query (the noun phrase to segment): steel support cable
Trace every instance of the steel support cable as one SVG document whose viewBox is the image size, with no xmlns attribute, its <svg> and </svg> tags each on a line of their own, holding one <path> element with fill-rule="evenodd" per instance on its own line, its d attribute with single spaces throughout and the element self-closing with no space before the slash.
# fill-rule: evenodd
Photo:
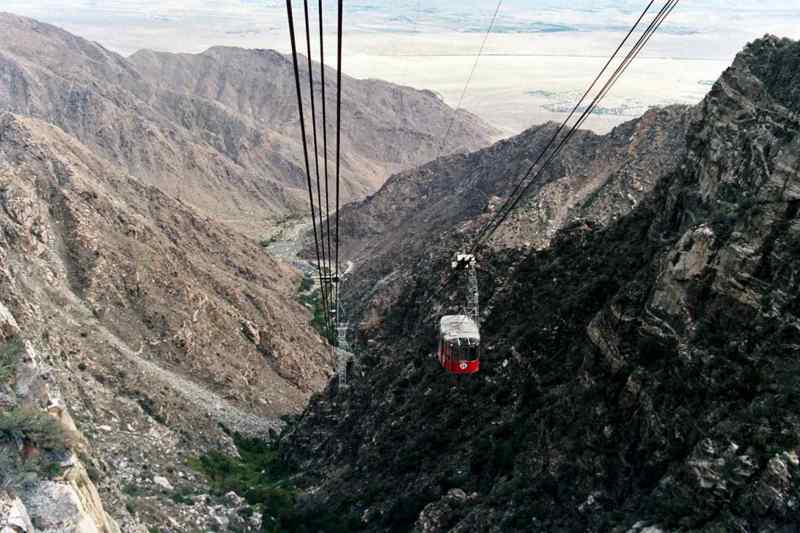
<svg viewBox="0 0 800 533">
<path fill-rule="evenodd" d="M 415 16 L 410 34 L 411 35 L 416 35 L 418 31 L 418 26 L 420 17 L 422 0 L 417 0 Z M 403 73 L 399 80 L 405 80 L 408 74 L 410 68 L 412 53 L 409 53 L 405 62 Z"/>
<path fill-rule="evenodd" d="M 487 238 L 489 238 L 514 208 L 518 202 L 527 191 L 550 161 L 555 157 L 593 110 L 602 98 L 606 95 L 630 64 L 649 41 L 652 36 L 677 5 L 680 0 L 668 0 L 647 28 L 603 87 L 600 92 L 593 100 L 558 146 L 551 156 L 546 161 L 536 176 L 523 190 L 510 207 L 504 218 L 498 222 L 491 231 Z M 440 295 L 452 282 L 453 276 L 448 274 L 445 280 L 433 294 L 426 299 L 422 307 L 426 307 L 432 300 Z M 476 252 L 482 241 L 477 240 L 471 250 L 472 255 Z"/>
<path fill-rule="evenodd" d="M 325 182 L 325 219 L 326 223 L 327 245 L 328 271 L 329 276 L 333 276 L 330 217 L 330 205 L 328 155 L 327 138 L 327 132 L 326 93 L 324 43 L 323 6 L 323 0 L 318 0 L 320 44 L 321 86 L 322 123 L 323 145 L 324 178 Z M 335 290 L 335 286 L 331 285 L 331 308 L 336 310 L 336 298 L 338 298 L 338 294 L 332 294 Z"/>
<path fill-rule="evenodd" d="M 473 254 L 478 246 L 490 238 L 498 228 L 507 218 L 530 188 L 537 180 L 551 161 L 557 157 L 561 150 L 570 140 L 578 129 L 593 111 L 597 104 L 602 100 L 641 51 L 665 20 L 678 4 L 679 0 L 668 0 L 641 36 L 592 102 L 584 111 L 578 120 L 542 165 L 534 177 L 520 192 L 515 198 L 509 198 L 510 203 L 504 213 L 498 219 L 496 215 L 484 229 L 472 249 Z M 493 220 L 498 221 L 492 225 Z M 533 169 L 534 164 L 527 174 Z"/>
<path fill-rule="evenodd" d="M 317 268 L 321 279 L 322 273 L 320 259 L 320 253 L 319 242 L 316 224 L 315 211 L 312 188 L 311 176 L 304 115 L 297 51 L 295 36 L 294 21 L 291 0 L 287 0 L 287 10 L 295 80 L 300 125 L 304 156 L 305 167 L 309 197 L 309 201 L 312 217 L 312 221 L 317 261 Z"/>
<path fill-rule="evenodd" d="M 308 4 L 308 0 L 304 0 L 304 12 L 306 31 L 307 56 L 311 109 L 312 121 L 312 130 L 316 175 L 317 193 L 319 216 L 319 222 L 320 242 L 322 265 L 321 272 L 325 273 L 329 266 L 326 264 L 325 241 L 325 237 L 322 207 L 322 198 L 320 184 L 320 175 L 317 132 L 315 98 L 314 93 L 312 53 L 311 44 L 311 31 Z M 329 331 L 331 326 L 330 314 L 329 285 L 321 274 L 320 279 L 320 286 L 324 310 L 324 314 L 326 325 Z M 316 216 L 313 212 L 311 216 Z"/>
<path fill-rule="evenodd" d="M 335 194 L 336 198 L 335 245 L 335 261 L 336 279 L 339 279 L 339 235 L 340 189 L 340 172 L 341 150 L 341 110 L 342 64 L 343 0 L 338 0 L 337 44 L 337 86 L 336 107 L 337 111 L 336 134 L 336 154 L 335 175 L 336 181 Z M 338 314 L 335 320 L 338 328 Z"/>
<path fill-rule="evenodd" d="M 479 60 L 484 50 L 489 36 L 493 29 L 498 15 L 504 0 L 499 0 L 494 11 L 488 27 L 474 61 L 469 75 L 462 90 L 457 106 L 454 108 L 456 112 L 460 109 L 467 91 L 476 71 Z M 438 159 L 442 153 L 447 139 L 456 119 L 455 111 L 447 127 L 447 129 L 439 145 L 439 149 L 435 158 Z M 449 275 L 443 284 L 426 301 L 426 305 L 448 287 L 452 279 Z M 421 0 L 417 3 L 417 16 L 415 22 L 415 29 L 418 22 Z"/>
<path fill-rule="evenodd" d="M 308 0 L 303 0 L 306 31 L 307 57 L 311 112 L 312 120 L 312 130 L 314 154 L 316 173 L 316 179 L 319 219 L 320 226 L 319 227 L 320 234 L 322 267 L 319 272 L 323 272 L 329 267 L 326 265 L 325 240 L 320 179 L 321 181 L 319 163 L 315 100 L 314 93 L 312 53 L 311 44 L 311 31 L 309 17 Z M 322 299 L 325 310 L 324 315 L 328 329 L 331 327 L 328 293 L 330 286 L 320 274 L 320 286 L 322 294 Z M 312 217 L 316 216 L 312 207 Z"/>
<path fill-rule="evenodd" d="M 420 16 L 422 0 L 417 0 L 416 9 L 416 13 L 411 30 L 410 35 L 415 36 L 418 30 L 418 24 Z M 404 55 L 406 57 L 402 74 L 398 79 L 402 81 L 406 79 L 410 68 L 411 60 L 413 53 L 408 53 Z M 405 104 L 405 100 L 402 90 L 399 94 L 401 102 L 401 106 Z M 402 57 L 404 54 L 398 54 L 398 57 Z"/>
<path fill-rule="evenodd" d="M 323 0 L 318 0 L 319 37 L 320 41 L 321 87 L 322 123 L 323 147 L 323 155 L 325 190 L 325 217 L 327 241 L 327 257 L 328 261 L 327 276 L 333 276 L 330 218 L 330 203 L 327 134 L 326 92 L 324 42 Z M 336 310 L 336 312 L 331 320 L 333 328 L 331 334 L 334 339 L 337 339 L 336 322 L 336 316 L 338 316 L 338 310 L 337 301 L 338 295 L 337 286 L 333 283 L 329 283 L 329 302 L 330 308 Z M 336 340 L 332 344 L 332 349 L 335 353 Z M 323 247 L 326 245 L 323 241 Z"/>
<path fill-rule="evenodd" d="M 496 230 L 507 218 L 522 198 L 541 175 L 543 171 L 547 166 L 560 152 L 563 147 L 572 137 L 589 116 L 596 106 L 609 91 L 639 53 L 644 47 L 661 24 L 676 6 L 679 0 L 669 0 L 654 19 L 615 72 L 590 105 L 583 113 L 577 122 L 559 144 L 534 177 L 514 200 L 503 216 L 482 240 L 490 238 Z M 472 251 L 481 243 L 478 241 Z"/>
<path fill-rule="evenodd" d="M 442 154 L 449 135 L 456 119 L 458 110 L 461 108 L 464 99 L 475 73 L 480 58 L 485 48 L 488 38 L 492 31 L 498 15 L 504 0 L 499 0 L 497 4 L 489 25 L 485 34 L 478 52 L 473 63 L 470 73 L 463 88 L 457 105 L 454 109 L 453 115 L 443 136 L 435 159 L 438 159 Z"/>
<path fill-rule="evenodd" d="M 482 228 L 478 235 L 477 240 L 480 240 L 482 236 L 494 220 L 506 209 L 525 181 L 547 152 L 553 145 L 563 130 L 605 73 L 608 68 L 616 58 L 635 30 L 654 4 L 655 0 L 651 0 L 642 12 L 637 20 L 587 89 L 575 105 L 569 114 L 562 122 L 545 147 L 539 154 L 535 161 L 529 168 L 523 177 L 519 180 L 507 199 L 491 220 Z"/>
</svg>

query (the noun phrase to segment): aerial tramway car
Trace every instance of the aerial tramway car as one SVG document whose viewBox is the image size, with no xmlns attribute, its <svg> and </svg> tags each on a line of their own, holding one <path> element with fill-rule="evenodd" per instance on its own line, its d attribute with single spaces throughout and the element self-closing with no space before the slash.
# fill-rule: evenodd
<svg viewBox="0 0 800 533">
<path fill-rule="evenodd" d="M 479 368 L 480 335 L 478 327 L 474 320 L 465 315 L 448 315 L 442 317 L 440 321 L 438 356 L 440 363 L 445 370 L 454 374 L 468 374 L 477 372 Z"/>
<path fill-rule="evenodd" d="M 479 296 L 475 269 L 476 263 L 474 256 L 467 254 L 458 254 L 452 264 L 453 270 L 467 273 L 467 305 L 464 314 L 443 316 L 440 321 L 439 332 L 438 358 L 441 365 L 447 372 L 455 374 L 469 374 L 478 372 L 480 349 L 479 314 L 478 310 Z"/>
</svg>

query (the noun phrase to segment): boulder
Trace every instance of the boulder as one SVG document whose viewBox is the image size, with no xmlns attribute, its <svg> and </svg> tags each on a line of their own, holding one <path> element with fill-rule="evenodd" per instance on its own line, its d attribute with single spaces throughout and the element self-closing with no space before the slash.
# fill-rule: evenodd
<svg viewBox="0 0 800 533">
<path fill-rule="evenodd" d="M 153 479 L 153 483 L 158 486 L 166 490 L 171 491 L 175 489 L 170 482 L 165 477 L 159 476 L 155 476 Z"/>
<path fill-rule="evenodd" d="M 242 332 L 247 339 L 254 344 L 259 345 L 260 343 L 260 333 L 256 325 L 251 322 L 247 320 L 242 320 L 241 324 L 242 328 Z"/>
<path fill-rule="evenodd" d="M 34 528 L 25 506 L 19 498 L 6 493 L 0 492 L 0 533 L 34 533 Z"/>
<path fill-rule="evenodd" d="M 120 533 L 119 527 L 113 519 L 106 514 L 94 483 L 90 480 L 83 465 L 78 462 L 68 472 L 61 481 L 43 480 L 26 486 L 20 497 L 27 508 L 32 522 L 36 529 L 48 532 L 79 533 Z"/>
<path fill-rule="evenodd" d="M 42 372 L 38 360 L 38 356 L 32 345 L 29 341 L 24 341 L 23 348 L 16 374 L 16 394 L 25 404 L 32 405 L 38 405 L 38 400 L 46 400 L 46 386 L 41 379 Z"/>
<path fill-rule="evenodd" d="M 15 318 L 5 305 L 0 301 L 0 342 L 5 341 L 18 335 L 20 330 Z"/>
</svg>

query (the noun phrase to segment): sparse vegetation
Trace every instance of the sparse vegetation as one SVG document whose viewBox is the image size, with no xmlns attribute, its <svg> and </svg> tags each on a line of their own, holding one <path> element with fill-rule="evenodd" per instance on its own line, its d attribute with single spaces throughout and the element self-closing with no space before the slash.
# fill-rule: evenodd
<svg viewBox="0 0 800 533">
<path fill-rule="evenodd" d="M 305 274 L 300 283 L 298 290 L 298 301 L 312 311 L 312 318 L 310 323 L 319 334 L 328 340 L 329 344 L 334 344 L 335 340 L 335 333 L 328 330 L 325 318 L 325 310 L 322 304 L 320 291 L 314 287 L 313 277 L 309 274 Z"/>
<path fill-rule="evenodd" d="M 185 488 L 183 488 L 169 494 L 170 499 L 177 504 L 184 505 L 190 505 L 194 502 L 192 498 L 195 494 L 190 490 Z"/>
<path fill-rule="evenodd" d="M 599 187 L 587 195 L 583 202 L 583 203 L 580 207 L 583 209 L 588 210 L 600 197 L 602 192 L 604 191 L 602 187 Z"/>
<path fill-rule="evenodd" d="M 278 459 L 276 449 L 266 442 L 234 434 L 233 438 L 241 457 L 233 457 L 217 451 L 212 451 L 201 457 L 187 460 L 189 465 L 206 476 L 213 491 L 220 495 L 232 491 L 243 497 L 249 504 L 258 507 L 271 516 L 280 516 L 290 511 L 294 507 L 296 492 L 286 480 L 289 471 Z M 275 533 L 284 530 L 275 528 Z"/>
<path fill-rule="evenodd" d="M 306 273 L 302 278 L 298 290 L 299 294 L 301 295 L 307 292 L 312 289 L 313 285 L 314 285 L 312 276 Z"/>
<path fill-rule="evenodd" d="M 0 348 L 0 383 L 5 383 L 11 380 L 14 375 L 23 347 L 22 340 L 15 336 L 15 338 L 3 344 Z"/>
<path fill-rule="evenodd" d="M 128 483 L 122 486 L 122 492 L 127 495 L 133 498 L 147 495 L 146 491 L 140 487 L 132 483 Z"/>
<path fill-rule="evenodd" d="M 313 316 L 310 323 L 315 330 L 332 345 L 335 343 L 335 334 L 327 326 L 325 318 L 325 311 L 318 295 L 316 302 L 312 310 Z"/>
<path fill-rule="evenodd" d="M 53 479 L 61 477 L 64 473 L 64 469 L 59 462 L 51 462 L 46 464 L 43 468 L 43 474 L 49 479 Z"/>
<path fill-rule="evenodd" d="M 264 239 L 263 239 L 259 241 L 259 245 L 263 248 L 267 248 L 274 243 L 278 241 L 278 237 L 276 236 L 271 236 L 271 237 Z"/>
<path fill-rule="evenodd" d="M 24 467 L 19 454 L 16 450 L 8 446 L 0 446 L 0 490 L 14 486 L 20 481 L 24 472 L 23 467 Z"/>
<path fill-rule="evenodd" d="M 280 504 L 292 494 L 291 490 L 287 489 L 284 481 L 289 471 L 277 458 L 277 451 L 269 444 L 261 440 L 248 438 L 234 433 L 234 438 L 240 457 L 233 457 L 214 450 L 201 457 L 189 459 L 188 463 L 191 467 L 207 476 L 212 488 L 216 493 L 223 494 L 233 490 L 253 505 L 263 504 L 269 501 Z"/>
<path fill-rule="evenodd" d="M 293 471 L 280 460 L 277 446 L 258 439 L 252 439 L 234 433 L 233 437 L 239 453 L 239 458 L 214 451 L 198 458 L 188 459 L 188 465 L 206 476 L 214 493 L 220 496 L 232 491 L 244 498 L 250 505 L 264 513 L 264 524 L 261 529 L 268 533 L 299 533 L 323 531 L 327 533 L 343 533 L 357 530 L 358 520 L 351 516 L 341 517 L 330 510 L 310 509 L 301 510 L 296 506 L 299 492 L 289 479 Z"/>
<path fill-rule="evenodd" d="M 45 450 L 59 452 L 65 451 L 71 447 L 73 438 L 55 419 L 44 412 L 36 409 L 26 408 L 17 408 L 0 414 L 0 441 L 11 441 L 18 437 L 31 441 L 38 447 Z"/>
<path fill-rule="evenodd" d="M 26 459 L 19 451 L 15 443 L 0 443 L 0 490 L 17 487 L 27 480 L 36 479 L 55 479 L 63 476 L 64 470 L 59 461 L 53 460 L 54 454 L 35 455 Z"/>
</svg>

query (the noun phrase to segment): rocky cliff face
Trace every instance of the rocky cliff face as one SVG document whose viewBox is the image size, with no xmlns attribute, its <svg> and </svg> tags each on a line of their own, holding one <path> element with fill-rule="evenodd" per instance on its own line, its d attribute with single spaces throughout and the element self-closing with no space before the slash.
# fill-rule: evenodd
<svg viewBox="0 0 800 533">
<path fill-rule="evenodd" d="M 332 366 L 330 349 L 309 325 L 310 312 L 296 301 L 300 275 L 276 262 L 250 240 L 201 215 L 151 186 L 144 185 L 59 129 L 41 121 L 5 113 L 0 116 L 0 297 L 19 325 L 21 338 L 39 353 L 49 385 L 58 389 L 80 431 L 90 444 L 85 465 L 103 499 L 106 509 L 128 531 L 142 524 L 192 531 L 214 526 L 221 511 L 208 510 L 220 502 L 196 503 L 206 485 L 186 464 L 186 458 L 212 448 L 231 450 L 231 439 L 223 430 L 263 436 L 280 425 L 279 416 L 298 411 L 312 391 L 320 388 L 329 378 Z M 16 388 L 31 380 L 17 373 Z"/>
<path fill-rule="evenodd" d="M 292 214 L 305 207 L 305 181 L 291 65 L 289 59 L 272 51 L 213 48 L 199 55 L 172 55 L 143 51 L 128 59 L 52 26 L 9 14 L 0 14 L 0 109 L 48 121 L 75 137 L 101 157 L 123 166 L 131 175 L 245 231 L 255 235 L 264 230 L 264 219 Z M 472 115 L 454 112 L 434 95 L 371 80 L 363 81 L 345 77 L 343 159 L 343 199 L 355 199 L 378 187 L 390 173 L 434 158 L 437 145 L 452 118 L 454 122 L 451 147 L 455 150 L 472 149 L 487 144 L 494 131 Z M 334 73 L 328 72 L 328 80 L 335 81 Z M 331 85 L 327 95 L 335 95 Z"/>
<path fill-rule="evenodd" d="M 480 374 L 458 380 L 444 374 L 431 355 L 440 304 L 419 305 L 439 284 L 440 276 L 420 270 L 386 317 L 385 326 L 365 361 L 366 375 L 333 399 L 317 397 L 283 453 L 301 469 L 309 493 L 303 505 L 309 515 L 329 509 L 367 531 L 615 531 L 791 531 L 800 526 L 800 397 L 797 393 L 800 378 L 800 182 L 800 43 L 768 37 L 750 44 L 716 84 L 691 119 L 683 157 L 631 211 L 605 225 L 574 224 L 558 233 L 545 250 L 484 250 L 481 276 L 484 289 L 483 364 Z M 445 271 L 447 256 L 429 261 L 435 273 Z"/>
<path fill-rule="evenodd" d="M 0 515 L 1 531 L 29 533 L 59 531 L 120 533 L 119 525 L 105 510 L 96 486 L 90 477 L 81 458 L 88 451 L 85 439 L 78 431 L 66 405 L 60 387 L 52 379 L 51 370 L 29 340 L 25 340 L 14 315 L 0 303 L 0 363 L 2 370 L 0 377 Z"/>
<path fill-rule="evenodd" d="M 460 242 L 459 234 L 470 235 L 489 220 L 555 133 L 556 125 L 546 124 L 478 152 L 444 158 L 390 178 L 380 191 L 364 200 L 345 207 L 340 214 L 343 255 L 357 264 L 354 273 L 344 285 L 344 294 L 356 321 L 363 320 L 365 329 L 380 329 L 380 318 L 418 273 L 419 263 L 444 247 L 446 255 L 457 251 L 445 238 Z M 640 118 L 615 128 L 610 134 L 600 136 L 586 131 L 579 132 L 530 190 L 512 215 L 500 229 L 492 242 L 495 247 L 546 248 L 558 230 L 580 220 L 605 225 L 634 208 L 654 187 L 658 177 L 674 170 L 685 155 L 685 138 L 691 110 L 683 106 L 650 111 Z M 456 238 L 440 230 L 457 227 Z"/>
</svg>

